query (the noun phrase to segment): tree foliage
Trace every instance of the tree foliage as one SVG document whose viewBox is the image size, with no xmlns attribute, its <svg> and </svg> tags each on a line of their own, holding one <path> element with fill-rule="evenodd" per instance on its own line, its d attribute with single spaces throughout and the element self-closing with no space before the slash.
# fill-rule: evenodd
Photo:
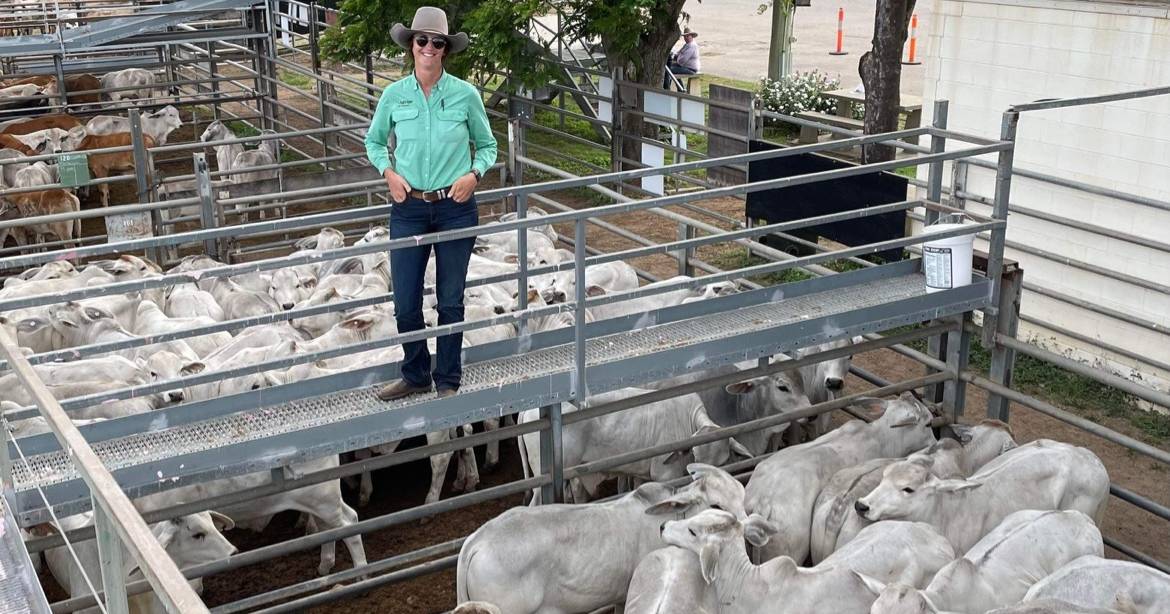
<svg viewBox="0 0 1170 614">
<path fill-rule="evenodd" d="M 357 61 L 374 52 L 396 57 L 404 53 L 389 36 L 391 24 L 398 22 L 408 24 L 418 6 L 433 5 L 446 10 L 452 31 L 466 31 L 473 41 L 467 51 L 451 58 L 448 69 L 464 77 L 474 70 L 481 73 L 508 72 L 513 76 L 511 87 L 523 86 L 533 89 L 556 78 L 556 69 L 539 61 L 539 46 L 523 34 L 534 16 L 558 13 L 562 15 L 561 30 L 566 40 L 599 40 L 609 65 L 625 67 L 627 79 L 648 84 L 661 81 L 668 52 L 680 36 L 679 21 L 684 0 L 452 0 L 443 3 L 431 0 L 342 0 L 339 23 L 326 31 L 322 38 L 322 49 L 327 57 L 337 60 Z"/>
</svg>

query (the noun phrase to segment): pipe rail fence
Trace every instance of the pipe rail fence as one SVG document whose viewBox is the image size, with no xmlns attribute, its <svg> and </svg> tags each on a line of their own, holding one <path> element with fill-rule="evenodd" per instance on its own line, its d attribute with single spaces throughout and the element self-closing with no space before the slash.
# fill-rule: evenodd
<svg viewBox="0 0 1170 614">
<path fill-rule="evenodd" d="M 1075 305 L 1077 299 L 1025 280 L 1004 249 L 1052 258 L 1045 250 L 1006 239 L 1008 214 L 1039 217 L 1046 214 L 1009 203 L 1013 175 L 1170 211 L 1170 204 L 1015 167 L 1012 159 L 1019 113 L 1170 93 L 1168 89 L 1016 105 L 1005 114 L 999 139 L 984 138 L 947 129 L 945 102 L 936 103 L 933 125 L 872 136 L 795 117 L 627 82 L 622 75 L 593 69 L 558 47 L 561 68 L 590 82 L 575 89 L 562 83 L 549 84 L 554 99 L 547 103 L 502 90 L 506 75 L 480 75 L 481 90 L 507 110 L 488 107 L 499 142 L 508 144 L 498 187 L 478 193 L 484 211 L 514 211 L 513 221 L 492 223 L 492 232 L 515 232 L 518 252 L 526 252 L 528 230 L 551 223 L 572 228 L 559 241 L 573 251 L 573 261 L 537 267 L 520 257 L 515 272 L 469 279 L 468 286 L 516 284 L 516 312 L 259 361 L 231 368 L 56 400 L 36 373 L 37 366 L 331 313 L 345 314 L 391 302 L 393 293 L 237 319 L 161 334 L 94 343 L 25 356 L 0 330 L 1 369 L 12 370 L 35 403 L 3 413 L 4 422 L 43 416 L 53 432 L 24 438 L 8 437 L 0 468 L 3 470 L 5 503 L 21 527 L 95 509 L 96 525 L 26 542 L 30 553 L 98 537 L 104 586 L 111 590 L 107 611 L 122 611 L 125 596 L 153 590 L 172 611 L 206 611 L 184 580 L 205 577 L 540 487 L 547 501 L 559 500 L 566 480 L 689 447 L 838 410 L 848 411 L 856 393 L 797 412 L 724 427 L 704 435 L 575 467 L 563 466 L 559 434 L 565 425 L 715 386 L 866 351 L 890 349 L 925 366 L 925 375 L 896 383 L 854 365 L 852 372 L 877 387 L 867 395 L 921 390 L 938 413 L 937 426 L 963 418 L 968 384 L 989 392 L 986 416 L 1008 420 L 1011 402 L 1077 427 L 1165 465 L 1170 453 L 1099 425 L 1011 387 L 1015 354 L 1024 354 L 1160 406 L 1170 405 L 1169 395 L 1016 340 L 1020 291 L 1043 293 Z M 293 252 L 296 240 L 327 227 L 342 229 L 348 239 L 387 219 L 392 205 L 383 182 L 364 161 L 362 138 L 383 86 L 399 78 L 400 62 L 372 57 L 364 65 L 323 60 L 317 38 L 338 13 L 313 2 L 272 2 L 223 17 L 195 11 L 166 35 L 133 49 L 131 45 L 4 59 L 4 67 L 26 67 L 49 75 L 141 61 L 166 76 L 154 85 L 165 94 L 104 109 L 127 112 L 131 119 L 132 145 L 88 153 L 131 153 L 139 161 L 133 176 L 102 178 L 89 185 L 133 184 L 136 202 L 0 223 L 0 231 L 64 220 L 106 220 L 106 233 L 53 241 L 39 246 L 45 252 L 0 246 L 0 270 L 15 272 L 66 257 L 78 262 L 143 253 L 162 265 L 206 253 L 226 264 L 37 296 L 0 298 L 0 314 L 228 278 L 480 235 L 487 227 L 351 246 L 313 255 Z M 520 332 L 519 338 L 466 349 L 468 368 L 563 349 L 566 356 L 547 377 L 552 397 L 522 392 L 520 384 L 423 401 L 427 429 L 540 407 L 539 420 L 309 473 L 288 475 L 281 468 L 305 460 L 392 439 L 398 431 L 372 432 L 265 458 L 267 464 L 191 465 L 182 483 L 271 470 L 273 478 L 263 486 L 162 509 L 134 510 L 132 499 L 167 488 L 130 463 L 109 465 L 111 451 L 120 442 L 200 427 L 260 408 L 294 407 L 299 402 L 367 387 L 395 375 L 397 364 L 369 366 L 217 399 L 188 402 L 145 414 L 76 427 L 67 418 L 100 404 L 388 349 L 404 342 L 509 325 Z M 758 366 L 613 402 L 589 405 L 591 392 L 613 389 L 618 383 L 597 357 L 597 342 L 637 334 L 648 326 L 679 327 L 692 320 L 715 322 L 738 310 L 767 309 L 772 290 L 757 281 L 762 274 L 798 270 L 811 277 L 783 285 L 783 302 L 921 275 L 916 260 L 879 266 L 863 257 L 890 248 L 916 253 L 923 234 L 866 245 L 828 246 L 795 237 L 801 228 L 904 211 L 910 219 L 930 222 L 945 214 L 963 213 L 969 222 L 929 239 L 975 234 L 988 242 L 988 254 L 968 293 L 954 291 L 946 306 L 924 311 L 892 313 L 889 304 L 870 304 L 838 315 L 851 323 L 828 335 L 791 325 L 783 335 L 749 351 L 703 341 L 718 350 L 701 367 L 759 358 Z M 162 552 L 145 524 L 533 433 L 550 453 L 538 476 L 361 521 L 179 571 Z M 704 200 L 924 166 L 922 177 L 908 182 L 922 191 L 904 201 L 760 226 L 703 206 Z M 461 539 L 430 546 L 215 607 L 214 612 L 293 612 L 454 566 Z M 209 143 L 183 142 L 146 148 L 139 110 L 170 103 L 190 112 L 198 139 L 199 126 L 218 120 L 275 132 L 250 134 L 216 143 L 248 147 L 276 139 L 287 156 L 255 171 L 277 171 L 277 179 L 238 184 L 233 179 L 244 171 L 211 168 Z M 705 175 L 716 168 L 746 169 L 751 162 L 809 154 L 840 154 L 870 142 L 895 146 L 904 156 L 891 161 L 764 181 L 722 185 Z M 585 295 L 585 267 L 649 256 L 674 258 L 682 275 L 692 276 L 651 287 L 594 298 Z M 709 149 L 688 147 L 681 135 L 717 136 L 740 143 L 762 138 L 764 121 L 812 127 L 832 134 L 834 140 L 756 153 L 710 156 Z M 695 304 L 654 310 L 637 318 L 590 322 L 586 311 L 716 282 L 733 282 L 744 291 Z M 530 280 L 553 273 L 573 273 L 574 294 L 563 304 L 531 306 L 526 298 Z M 684 119 L 683 105 L 748 112 L 741 131 Z M 765 356 L 847 334 L 863 334 L 866 340 L 855 346 L 771 362 Z M 678 231 L 676 240 L 650 238 L 613 219 L 632 212 L 658 217 Z M 1150 496 L 1114 483 L 1113 496 L 1163 520 L 1170 520 L 1170 508 Z M 762 259 L 729 269 L 701 259 L 699 249 L 726 245 Z M 638 383 L 699 367 L 647 366 L 638 355 L 616 364 L 640 365 L 623 382 Z M 120 540 L 146 571 L 147 581 L 128 582 L 109 571 L 117 567 Z M 623 143 L 657 146 L 674 158 L 660 167 L 622 156 Z M 78 455 L 62 475 L 31 475 L 30 465 L 66 451 Z M 1107 536 L 1109 546 L 1134 559 L 1169 572 L 1167 559 Z M 670 143 L 622 130 L 625 116 L 669 128 Z M 994 195 L 981 195 L 967 187 L 969 168 L 991 169 L 997 174 Z M 980 338 L 993 354 L 989 373 L 976 372 L 966 363 L 972 338 Z M 82 91 L 47 100 L 44 109 L 86 116 L 99 111 L 68 100 Z M 107 599 L 101 592 L 53 604 L 52 612 L 73 612 Z M 809 248 L 801 257 L 772 248 L 756 240 L 770 234 Z M 652 92 L 672 99 L 673 115 L 633 106 Z M 578 210 L 563 195 L 588 190 L 609 204 Z M 578 159 L 573 152 L 540 142 L 543 136 L 580 146 L 605 162 Z M 529 332 L 540 318 L 564 314 L 569 327 Z M 1167 245 L 1118 231 L 1109 236 L 1164 252 Z M 1097 274 L 1113 274 L 1105 266 L 1061 258 L 1062 263 Z M 593 232 L 616 237 L 630 247 L 601 250 Z M 597 140 L 566 131 L 566 122 L 579 122 L 598 132 Z M 685 348 L 652 350 L 659 363 L 670 364 Z M 732 464 L 726 468 L 743 476 L 764 457 Z M 121 232 L 129 219 L 144 220 L 145 234 Z M 1167 334 L 1157 323 L 1128 318 L 1152 334 Z M 663 194 L 645 188 L 646 178 L 663 177 Z M 848 261 L 858 268 L 841 274 L 825 265 Z M 1064 219 L 1069 226 L 1102 233 L 1104 228 Z M 1161 284 L 1134 277 L 1134 284 L 1165 292 Z M 259 458 L 267 440 L 245 441 Z M 661 275 L 638 268 L 638 277 L 660 282 Z M 23 160 L 53 162 L 58 154 L 48 153 Z M 0 189 L 7 198 L 33 189 Z M 1077 306 L 1105 313 L 1106 307 L 1083 302 Z M 561 415 L 562 402 L 581 408 Z M 565 96 L 589 105 L 572 109 Z M 906 345 L 926 341 L 926 353 Z M 533 204 L 549 211 L 532 216 Z"/>
</svg>

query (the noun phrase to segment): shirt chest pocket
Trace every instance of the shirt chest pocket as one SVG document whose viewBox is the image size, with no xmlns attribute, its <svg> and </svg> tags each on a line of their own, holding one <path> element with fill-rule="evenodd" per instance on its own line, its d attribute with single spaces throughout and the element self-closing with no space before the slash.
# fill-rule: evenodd
<svg viewBox="0 0 1170 614">
<path fill-rule="evenodd" d="M 420 118 L 420 113 L 418 108 L 412 107 L 408 107 L 393 110 L 392 115 L 392 121 L 394 125 L 394 132 L 397 142 L 412 141 L 421 139 L 424 131 L 423 122 Z"/>
<path fill-rule="evenodd" d="M 442 141 L 451 143 L 462 142 L 466 143 L 469 139 L 467 124 L 468 115 L 466 110 L 451 109 L 453 110 L 439 110 L 436 114 L 435 130 L 437 139 Z"/>
</svg>

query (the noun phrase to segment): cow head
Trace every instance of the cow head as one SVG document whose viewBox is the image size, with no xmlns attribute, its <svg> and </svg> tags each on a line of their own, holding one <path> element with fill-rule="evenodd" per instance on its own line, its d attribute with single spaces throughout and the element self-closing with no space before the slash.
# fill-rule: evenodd
<svg viewBox="0 0 1170 614">
<path fill-rule="evenodd" d="M 698 555 L 704 581 L 709 584 L 715 580 L 719 555 L 723 548 L 740 542 L 744 539 L 756 546 L 762 546 L 779 530 L 777 526 L 755 513 L 741 522 L 733 515 L 725 511 L 710 509 L 684 520 L 669 521 L 663 524 L 661 530 L 663 539 L 666 543 L 689 550 Z"/>
<path fill-rule="evenodd" d="M 200 141 L 206 143 L 230 139 L 234 139 L 235 135 L 221 121 L 217 120 L 210 123 L 200 137 Z"/>
<path fill-rule="evenodd" d="M 891 464 L 885 468 L 881 483 L 871 492 L 855 502 L 855 511 L 869 521 L 890 520 L 913 520 L 920 521 L 932 518 L 941 498 L 978 487 L 979 483 L 968 480 L 950 479 L 941 479 L 933 475 L 930 470 L 934 460 L 928 455 L 913 455 L 909 459 Z"/>
<path fill-rule="evenodd" d="M 863 585 L 865 589 L 877 597 L 871 608 L 871 614 L 935 614 L 939 611 L 930 600 L 925 593 L 911 586 L 899 583 L 892 583 L 886 584 L 876 579 L 853 571 L 855 579 Z"/>
</svg>

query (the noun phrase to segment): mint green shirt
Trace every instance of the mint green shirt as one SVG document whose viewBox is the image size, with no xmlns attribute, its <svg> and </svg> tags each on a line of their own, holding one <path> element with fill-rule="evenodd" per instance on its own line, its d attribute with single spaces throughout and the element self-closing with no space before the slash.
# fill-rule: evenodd
<svg viewBox="0 0 1170 614">
<path fill-rule="evenodd" d="M 497 144 L 492 132 L 480 93 L 472 84 L 444 72 L 427 98 L 413 74 L 388 86 L 383 92 L 365 139 L 368 158 L 381 175 L 390 167 L 401 175 L 413 189 L 428 191 L 449 187 L 459 178 L 474 169 L 482 176 L 497 158 Z M 396 137 L 392 161 L 387 144 L 391 133 Z M 469 144 L 475 145 L 474 159 Z"/>
</svg>

